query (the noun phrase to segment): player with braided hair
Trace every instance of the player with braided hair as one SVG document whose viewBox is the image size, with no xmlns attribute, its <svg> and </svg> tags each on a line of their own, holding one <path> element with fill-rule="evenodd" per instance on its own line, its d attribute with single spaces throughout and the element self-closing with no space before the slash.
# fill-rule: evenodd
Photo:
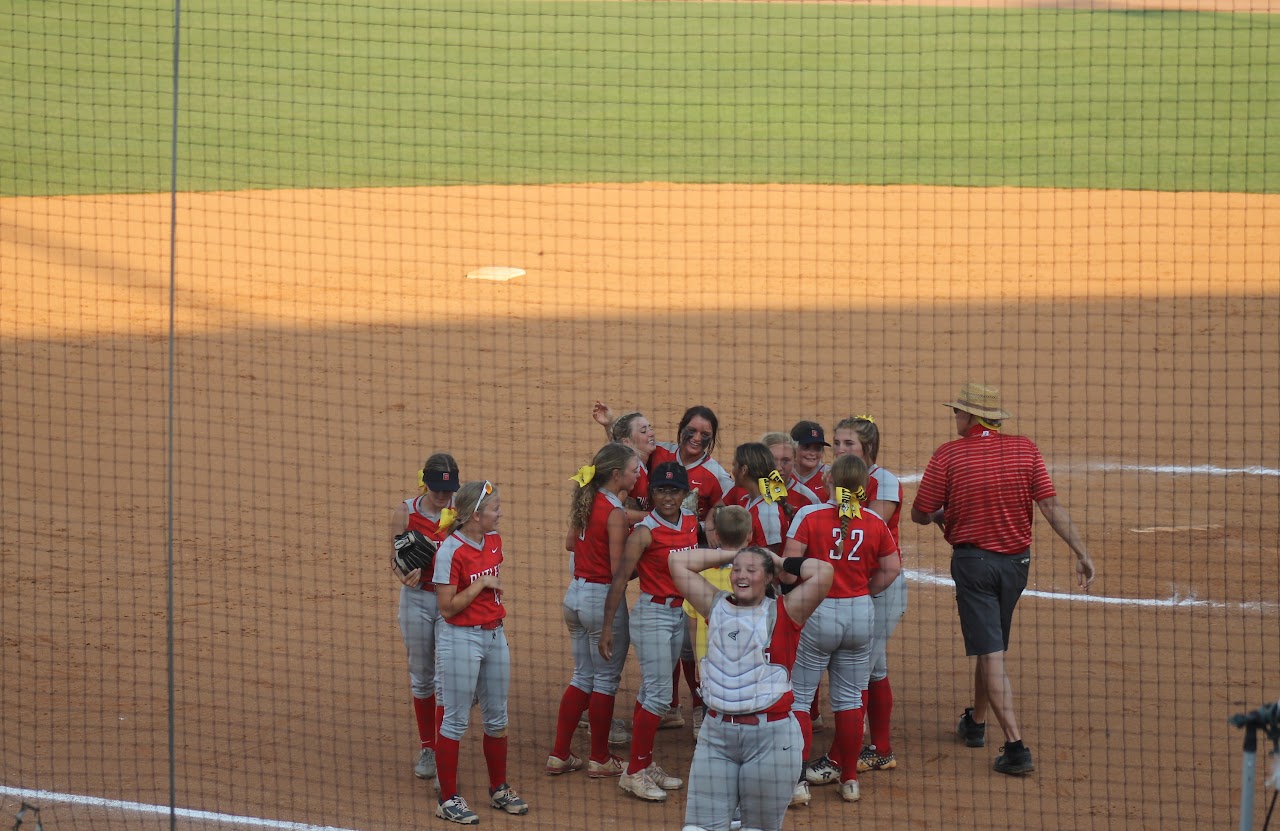
<svg viewBox="0 0 1280 831">
<path fill-rule="evenodd" d="M 641 464 L 633 447 L 611 441 L 596 453 L 591 465 L 582 467 L 573 478 L 576 486 L 570 509 L 570 525 L 565 548 L 573 553 L 573 576 L 561 607 L 570 635 L 574 664 L 573 675 L 560 701 L 554 743 L 545 768 L 547 775 L 558 775 L 582 769 L 583 761 L 571 753 L 572 738 L 582 713 L 588 711 L 591 736 L 591 751 L 587 762 L 588 774 L 593 778 L 617 776 L 623 772 L 623 761 L 610 753 L 608 744 L 616 696 L 629 644 L 629 617 L 625 605 L 614 618 L 612 629 L 612 657 L 607 661 L 597 652 L 603 627 L 605 600 L 622 557 L 630 525 L 620 494 L 634 490 Z"/>
<path fill-rule="evenodd" d="M 440 797 L 435 816 L 459 824 L 477 824 L 478 818 L 461 795 L 457 783 L 460 741 L 466 731 L 473 701 L 478 701 L 483 719 L 482 747 L 489 779 L 489 805 L 514 816 L 528 813 L 529 805 L 519 797 L 507 781 L 508 729 L 508 695 L 510 684 L 510 658 L 504 623 L 507 613 L 503 601 L 504 589 L 500 574 L 504 556 L 497 528 L 501 515 L 501 499 L 494 485 L 487 480 L 466 483 L 456 494 L 456 520 L 436 556 L 433 578 L 443 623 L 438 629 L 438 657 L 445 712 L 437 745 Z"/>
<path fill-rule="evenodd" d="M 787 493 L 782 476 L 775 467 L 774 456 L 763 443 L 754 442 L 741 444 L 736 448 L 733 463 L 733 474 L 736 488 L 741 489 L 745 496 L 743 504 L 752 517 L 752 529 L 751 545 L 767 548 L 775 553 L 782 553 L 784 536 L 795 510 L 787 501 Z"/>
<path fill-rule="evenodd" d="M 408 658 L 413 704 L 421 747 L 413 765 L 417 778 L 428 779 L 436 775 L 435 746 L 444 708 L 439 704 L 436 660 L 436 630 L 441 619 L 431 574 L 432 562 L 426 560 L 416 568 L 405 569 L 393 554 L 392 569 L 402 583 L 399 600 L 398 619 Z M 459 489 L 459 466 L 449 453 L 433 453 L 418 472 L 420 495 L 405 500 L 396 508 L 391 521 L 391 531 L 398 543 L 410 532 L 417 532 L 433 543 L 443 542 L 448 532 L 441 528 L 450 524 L 454 494 Z"/>
<path fill-rule="evenodd" d="M 800 509 L 793 521 L 784 552 L 786 558 L 816 558 L 833 565 L 835 573 L 831 589 L 802 632 L 793 675 L 796 714 L 803 730 L 805 759 L 812 743 L 808 711 L 823 671 L 830 671 L 830 699 L 835 718 L 834 749 L 841 759 L 856 759 L 863 733 L 862 690 L 867 687 L 874 622 L 873 594 L 882 592 L 899 574 L 901 566 L 898 548 L 886 523 L 878 514 L 859 506 L 858 495 L 865 492 L 867 467 L 860 459 L 848 454 L 836 460 L 825 477 L 835 499 Z M 842 799 L 852 802 L 860 798 L 855 765 L 845 765 L 840 774 Z M 809 783 L 803 774 L 795 787 L 792 804 L 808 804 Z"/>
<path fill-rule="evenodd" d="M 907 610 L 907 589 L 905 577 L 892 582 L 884 592 L 873 595 L 875 625 L 869 685 L 863 698 L 870 734 L 870 744 L 864 746 L 857 762 L 859 772 L 894 769 L 897 764 L 890 741 L 889 728 L 893 703 L 893 695 L 887 669 L 887 642 Z M 842 419 L 836 426 L 833 436 L 833 449 L 836 456 L 855 455 L 869 466 L 865 505 L 884 518 L 900 549 L 899 524 L 904 491 L 897 477 L 876 463 L 880 447 L 880 431 L 873 417 L 867 414 Z M 812 767 L 811 772 L 821 776 L 824 772 Z"/>
</svg>

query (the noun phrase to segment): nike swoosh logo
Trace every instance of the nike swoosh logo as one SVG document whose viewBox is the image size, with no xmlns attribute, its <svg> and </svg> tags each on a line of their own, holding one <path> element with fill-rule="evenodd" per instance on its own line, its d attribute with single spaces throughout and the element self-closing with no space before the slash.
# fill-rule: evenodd
<svg viewBox="0 0 1280 831">
<path fill-rule="evenodd" d="M 792 746 L 785 746 L 781 749 L 784 751 L 788 751 L 792 749 Z"/>
</svg>

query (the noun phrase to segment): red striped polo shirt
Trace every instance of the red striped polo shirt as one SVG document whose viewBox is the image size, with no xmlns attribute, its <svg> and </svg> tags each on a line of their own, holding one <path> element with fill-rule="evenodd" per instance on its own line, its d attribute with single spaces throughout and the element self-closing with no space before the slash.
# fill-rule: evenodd
<svg viewBox="0 0 1280 831">
<path fill-rule="evenodd" d="M 1021 554 L 1031 546 L 1034 503 L 1057 495 L 1038 447 L 1026 437 L 1007 435 L 976 425 L 963 437 L 946 443 L 936 450 L 923 475 L 913 507 L 929 514 L 945 506 L 943 531 L 946 539 L 952 545 L 969 545 L 1004 554 Z"/>
</svg>

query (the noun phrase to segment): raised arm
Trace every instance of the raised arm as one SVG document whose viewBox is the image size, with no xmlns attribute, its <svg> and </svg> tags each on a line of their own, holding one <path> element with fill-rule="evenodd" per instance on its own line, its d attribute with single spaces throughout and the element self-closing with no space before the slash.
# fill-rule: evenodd
<svg viewBox="0 0 1280 831">
<path fill-rule="evenodd" d="M 597 400 L 593 402 L 591 413 L 593 420 L 602 426 L 606 433 L 606 439 L 612 441 L 612 427 L 616 419 L 610 407 L 602 401 Z"/>
<path fill-rule="evenodd" d="M 834 570 L 830 563 L 814 558 L 805 558 L 799 561 L 798 579 L 794 587 L 786 596 L 786 607 L 792 620 L 798 624 L 803 625 L 810 615 L 826 597 L 833 580 Z M 786 568 L 786 560 L 778 555 L 770 553 L 780 573 Z M 795 558 L 790 558 L 792 563 L 796 562 Z M 786 572 L 795 575 L 794 570 Z"/>
<path fill-rule="evenodd" d="M 1038 501 L 1037 506 L 1056 534 L 1066 542 L 1077 558 L 1076 570 L 1078 586 L 1087 589 L 1096 577 L 1096 569 L 1084 543 L 1066 508 L 1054 496 Z"/>
<path fill-rule="evenodd" d="M 692 550 L 673 552 L 670 556 L 668 563 L 669 569 L 676 587 L 694 609 L 704 618 L 708 618 L 718 589 L 700 575 L 700 571 L 732 562 L 738 552 L 721 549 L 694 549 Z"/>
</svg>

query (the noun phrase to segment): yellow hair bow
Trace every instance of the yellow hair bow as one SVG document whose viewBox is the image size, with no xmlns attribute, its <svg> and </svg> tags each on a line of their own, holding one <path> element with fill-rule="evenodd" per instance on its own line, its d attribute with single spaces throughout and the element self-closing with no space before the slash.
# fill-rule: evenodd
<svg viewBox="0 0 1280 831">
<path fill-rule="evenodd" d="M 455 523 L 457 516 L 457 511 L 451 508 L 445 508 L 441 510 L 440 517 L 437 527 L 439 532 L 443 533 Z"/>
<path fill-rule="evenodd" d="M 871 424 L 875 424 L 874 418 L 870 415 L 858 415 L 853 418 L 857 421 L 863 421 Z"/>
<path fill-rule="evenodd" d="M 861 518 L 860 507 L 857 501 L 854 500 L 854 493 L 848 489 L 841 487 L 836 487 L 835 490 L 836 499 L 839 506 L 839 514 L 841 518 Z"/>
<path fill-rule="evenodd" d="M 761 478 L 757 480 L 759 489 L 762 497 L 767 503 L 772 504 L 776 503 L 786 498 L 787 494 L 785 487 L 773 481 L 769 478 Z"/>
<path fill-rule="evenodd" d="M 425 480 L 425 469 L 418 471 L 418 483 L 420 492 L 425 494 L 428 489 Z"/>
<path fill-rule="evenodd" d="M 854 496 L 857 502 L 864 503 L 868 497 L 865 489 L 863 486 L 859 486 L 854 492 Z"/>
<path fill-rule="evenodd" d="M 571 479 L 577 483 L 579 487 L 586 487 L 594 478 L 596 471 L 595 465 L 583 465 Z"/>
</svg>

